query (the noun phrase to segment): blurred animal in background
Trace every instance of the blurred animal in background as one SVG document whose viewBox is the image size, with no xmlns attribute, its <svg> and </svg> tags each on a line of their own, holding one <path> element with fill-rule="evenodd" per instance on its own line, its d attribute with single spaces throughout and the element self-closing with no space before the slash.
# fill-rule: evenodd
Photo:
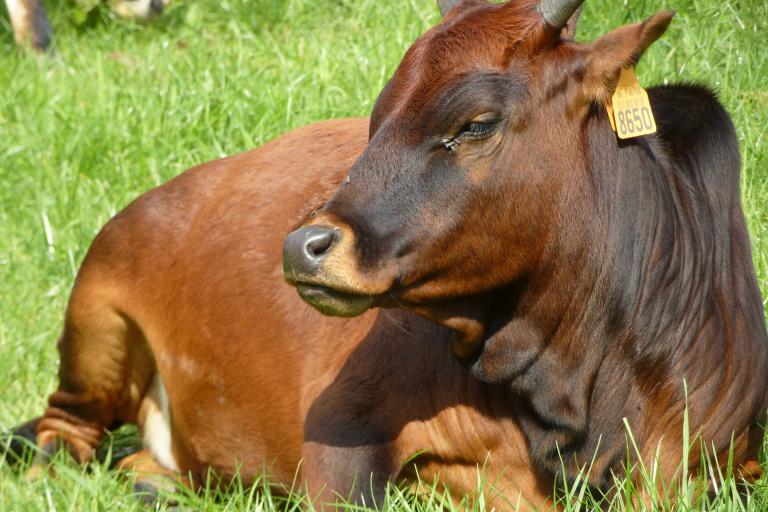
<svg viewBox="0 0 768 512">
<path fill-rule="evenodd" d="M 16 40 L 18 44 L 28 45 L 39 50 L 44 50 L 49 46 L 51 39 L 51 27 L 41 0 L 6 0 L 6 4 Z"/>
<path fill-rule="evenodd" d="M 5 0 L 14 33 L 15 40 L 20 44 L 42 51 L 47 49 L 51 42 L 51 27 L 42 0 Z M 123 17 L 141 20 L 150 19 L 161 13 L 171 0 L 115 0 L 107 2 L 113 11 Z M 75 5 L 78 10 L 86 14 L 105 0 L 74 0 Z"/>
<path fill-rule="evenodd" d="M 161 13 L 165 7 L 169 4 L 171 0 L 120 0 L 110 4 L 113 10 L 121 16 L 129 18 L 140 19 L 149 19 Z M 90 0 L 97 3 L 100 0 Z"/>
</svg>

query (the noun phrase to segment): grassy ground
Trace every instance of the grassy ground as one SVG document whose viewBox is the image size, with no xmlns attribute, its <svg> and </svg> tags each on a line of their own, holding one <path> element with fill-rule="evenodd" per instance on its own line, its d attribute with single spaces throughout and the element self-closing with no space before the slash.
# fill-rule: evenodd
<svg viewBox="0 0 768 512">
<path fill-rule="evenodd" d="M 375 96 L 411 41 L 439 18 L 431 0 L 376 1 L 372 0 L 186 0 L 175 5 L 162 19 L 146 27 L 110 18 L 106 10 L 98 10 L 79 26 L 66 6 L 48 2 L 55 35 L 55 56 L 42 58 L 17 50 L 13 45 L 7 18 L 0 18 L 0 428 L 41 413 L 46 396 L 56 385 L 57 358 L 54 348 L 67 296 L 77 268 L 94 234 L 110 217 L 140 193 L 171 178 L 193 164 L 251 148 L 291 128 L 322 119 L 368 114 Z M 588 40 L 615 26 L 637 20 L 663 7 L 679 11 L 668 35 L 649 51 L 638 73 L 645 84 L 696 80 L 708 83 L 718 91 L 736 123 L 744 157 L 743 198 L 753 240 L 754 256 L 763 295 L 768 296 L 768 113 L 768 51 L 768 4 L 760 0 L 721 2 L 717 0 L 624 0 L 589 0 L 579 35 Z M 63 464 L 57 479 L 26 483 L 5 467 L 0 468 L 0 510 L 66 510 L 139 509 L 128 484 L 97 465 L 88 474 Z M 210 496 L 185 498 L 193 508 L 217 510 L 273 508 L 276 498 L 244 488 L 217 500 Z M 438 503 L 419 503 L 392 491 L 394 508 L 435 509 Z M 768 500 L 768 492 L 759 486 L 747 506 L 760 511 Z M 720 504 L 722 509 L 739 508 L 727 495 Z M 576 507 L 578 495 L 567 499 L 568 507 Z"/>
</svg>

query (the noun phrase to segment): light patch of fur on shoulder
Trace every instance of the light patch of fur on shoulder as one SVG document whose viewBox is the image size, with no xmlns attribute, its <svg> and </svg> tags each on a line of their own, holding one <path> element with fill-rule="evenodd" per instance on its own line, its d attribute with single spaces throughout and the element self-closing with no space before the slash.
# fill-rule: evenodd
<svg viewBox="0 0 768 512">
<path fill-rule="evenodd" d="M 156 373 L 154 377 L 142 404 L 144 421 L 142 427 L 143 445 L 150 451 L 157 462 L 167 469 L 175 471 L 180 470 L 172 452 L 171 431 L 168 398 L 165 387 L 160 374 Z"/>
</svg>

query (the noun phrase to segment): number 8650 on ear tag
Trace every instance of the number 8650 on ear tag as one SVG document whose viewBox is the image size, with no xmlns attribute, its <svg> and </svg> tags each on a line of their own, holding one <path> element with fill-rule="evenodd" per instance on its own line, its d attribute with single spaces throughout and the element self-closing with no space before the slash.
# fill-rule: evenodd
<svg viewBox="0 0 768 512">
<path fill-rule="evenodd" d="M 622 69 L 618 84 L 612 99 L 612 105 L 616 130 L 619 138 L 626 139 L 653 134 L 658 130 L 651 108 L 648 94 L 638 83 L 633 68 L 629 67 Z"/>
</svg>

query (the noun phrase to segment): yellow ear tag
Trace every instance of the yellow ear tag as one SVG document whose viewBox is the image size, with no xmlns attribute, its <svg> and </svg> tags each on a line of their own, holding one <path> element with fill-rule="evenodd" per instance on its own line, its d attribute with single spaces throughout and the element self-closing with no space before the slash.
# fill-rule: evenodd
<svg viewBox="0 0 768 512">
<path fill-rule="evenodd" d="M 612 130 L 616 133 L 616 128 L 614 118 L 614 112 L 612 104 L 610 102 L 605 105 L 609 119 L 611 126 Z"/>
<path fill-rule="evenodd" d="M 650 104 L 647 92 L 639 85 L 633 67 L 623 67 L 621 72 L 616 90 L 612 98 L 611 106 L 613 111 L 612 124 L 620 139 L 628 139 L 655 133 L 657 128 Z M 612 111 L 609 107 L 609 116 Z"/>
</svg>

